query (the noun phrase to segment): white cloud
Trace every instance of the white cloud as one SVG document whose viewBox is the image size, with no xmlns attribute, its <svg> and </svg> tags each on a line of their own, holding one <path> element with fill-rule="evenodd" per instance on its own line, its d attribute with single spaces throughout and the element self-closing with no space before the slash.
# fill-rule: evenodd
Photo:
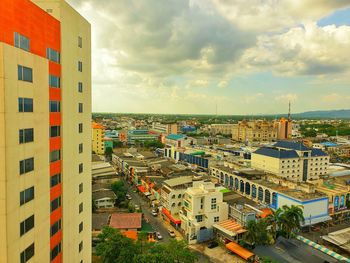
<svg viewBox="0 0 350 263">
<path fill-rule="evenodd" d="M 296 102 L 298 100 L 298 96 L 297 94 L 289 93 L 287 94 L 283 94 L 276 97 L 275 96 L 275 100 L 284 104 L 288 103 L 289 102 Z"/>
</svg>

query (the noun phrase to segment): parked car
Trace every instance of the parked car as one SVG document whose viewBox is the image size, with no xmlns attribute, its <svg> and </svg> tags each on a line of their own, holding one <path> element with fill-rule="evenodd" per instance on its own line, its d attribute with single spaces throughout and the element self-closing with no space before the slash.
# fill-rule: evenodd
<svg viewBox="0 0 350 263">
<path fill-rule="evenodd" d="M 133 198 L 128 194 L 126 194 L 126 198 L 127 200 L 131 200 Z"/>
<path fill-rule="evenodd" d="M 140 210 L 140 206 L 139 205 L 135 205 L 135 210 Z"/>
<path fill-rule="evenodd" d="M 158 215 L 158 213 L 153 211 L 152 210 L 152 215 L 155 217 L 159 216 Z"/>
<path fill-rule="evenodd" d="M 214 248 L 218 246 L 218 242 L 214 241 L 212 241 L 208 243 L 207 247 L 211 249 L 212 248 Z"/>
<path fill-rule="evenodd" d="M 174 231 L 170 229 L 168 229 L 168 235 L 169 233 L 170 237 L 175 238 L 176 236 Z"/>
<path fill-rule="evenodd" d="M 161 234 L 159 233 L 161 232 L 156 232 L 156 237 L 158 240 L 162 240 L 163 238 Z"/>
</svg>

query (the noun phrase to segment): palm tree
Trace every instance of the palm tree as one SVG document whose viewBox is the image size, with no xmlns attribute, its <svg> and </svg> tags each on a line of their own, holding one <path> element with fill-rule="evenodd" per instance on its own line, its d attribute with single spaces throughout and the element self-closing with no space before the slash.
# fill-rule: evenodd
<svg viewBox="0 0 350 263">
<path fill-rule="evenodd" d="M 278 238 L 277 237 L 277 232 L 280 228 L 281 230 L 281 217 L 283 213 L 283 210 L 280 208 L 276 209 L 278 210 L 272 211 L 272 215 L 271 213 L 267 218 L 267 221 L 270 226 L 271 224 L 271 231 L 274 239 Z"/>
<path fill-rule="evenodd" d="M 285 229 L 286 231 L 287 238 L 290 238 L 292 233 L 295 229 L 299 229 L 301 226 L 301 222 L 305 221 L 303 214 L 302 206 L 297 206 L 293 205 L 289 206 L 285 205 L 281 208 L 283 209 L 282 219 L 284 227 L 284 231 Z"/>
</svg>

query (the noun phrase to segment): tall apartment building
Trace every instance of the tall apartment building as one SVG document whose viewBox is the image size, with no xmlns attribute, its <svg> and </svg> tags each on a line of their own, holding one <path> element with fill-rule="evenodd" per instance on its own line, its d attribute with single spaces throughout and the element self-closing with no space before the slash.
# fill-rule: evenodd
<svg viewBox="0 0 350 263">
<path fill-rule="evenodd" d="M 188 188 L 184 194 L 183 207 L 180 211 L 181 224 L 181 228 L 185 235 L 188 242 L 191 244 L 208 240 L 213 238 L 213 225 L 228 218 L 228 204 L 223 201 L 223 193 L 218 190 L 212 182 L 193 182 L 193 187 Z"/>
<path fill-rule="evenodd" d="M 271 141 L 277 139 L 278 131 L 278 126 L 274 122 L 263 120 L 256 120 L 252 121 L 241 121 L 237 124 L 234 124 L 232 130 L 232 139 L 236 141 L 242 141 L 240 142 L 251 141 Z"/>
<path fill-rule="evenodd" d="M 252 153 L 251 164 L 252 168 L 262 170 L 271 173 L 288 180 L 297 182 L 318 180 L 321 175 L 328 174 L 329 158 L 328 154 L 319 149 L 309 148 L 305 146 L 300 142 L 284 141 L 279 141 L 271 147 L 262 147 Z"/>
<path fill-rule="evenodd" d="M 105 127 L 97 123 L 92 122 L 92 151 L 97 154 L 104 154 L 105 150 L 104 145 L 104 141 Z"/>
<path fill-rule="evenodd" d="M 91 69 L 90 24 L 63 0 L 0 0 L 0 227 L 0 262 L 8 263 L 27 262 L 91 262 L 91 133 L 90 129 L 91 107 Z"/>
</svg>

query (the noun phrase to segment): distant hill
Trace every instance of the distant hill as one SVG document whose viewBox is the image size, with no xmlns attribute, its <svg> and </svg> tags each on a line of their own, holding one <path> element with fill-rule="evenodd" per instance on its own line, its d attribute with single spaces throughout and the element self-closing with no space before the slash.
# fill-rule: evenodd
<svg viewBox="0 0 350 263">
<path fill-rule="evenodd" d="M 311 111 L 300 113 L 292 114 L 293 118 L 312 118 L 331 119 L 350 119 L 350 109 L 344 109 L 343 110 L 339 110 L 319 111 Z"/>
</svg>

